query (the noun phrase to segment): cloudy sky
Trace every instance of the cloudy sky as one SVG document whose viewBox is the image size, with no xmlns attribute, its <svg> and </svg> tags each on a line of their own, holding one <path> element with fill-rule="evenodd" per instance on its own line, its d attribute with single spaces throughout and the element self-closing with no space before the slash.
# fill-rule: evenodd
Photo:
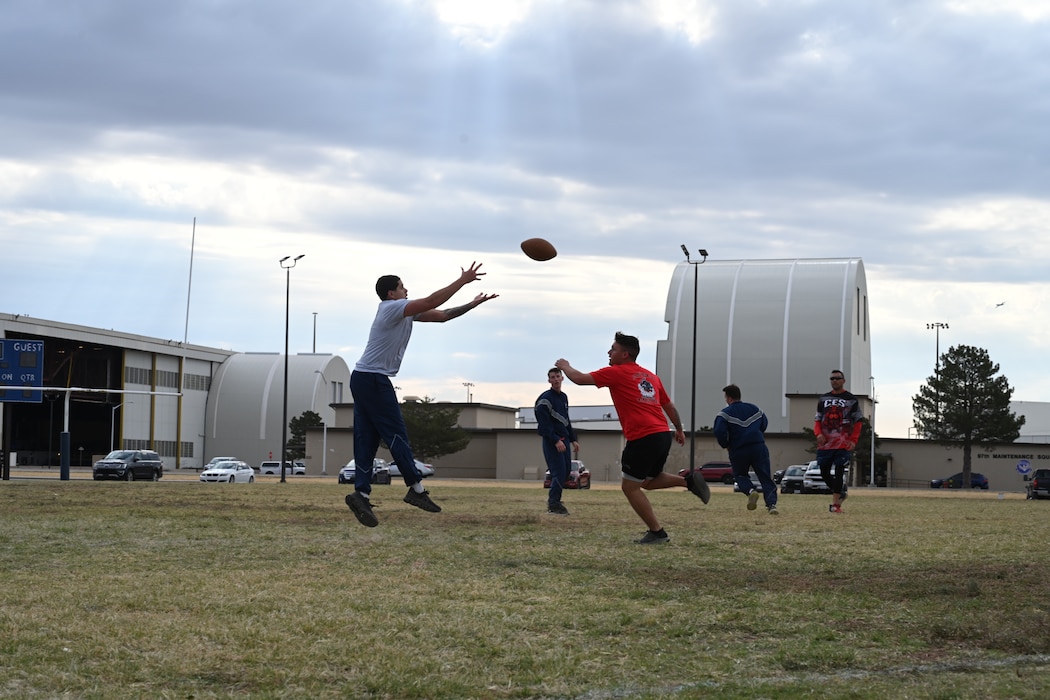
<svg viewBox="0 0 1050 700">
<path fill-rule="evenodd" d="M 710 0 L 191 0 L 147 3 L 140 0 L 0 0 L 0 244 L 6 256 L 1 311 L 243 351 L 283 351 L 286 274 L 277 260 L 305 253 L 291 274 L 291 352 L 337 352 L 352 365 L 360 354 L 377 301 L 372 287 L 378 274 L 400 274 L 413 297 L 446 285 L 476 259 L 489 274 L 453 300 L 462 303 L 481 291 L 502 295 L 449 325 L 419 325 L 397 382 L 405 393 L 514 406 L 531 405 L 553 360 L 563 355 L 584 371 L 601 367 L 614 330 L 633 332 L 643 339 L 642 363 L 653 365 L 672 269 L 682 258 L 680 244 L 709 250 L 712 259 L 861 257 L 867 269 L 880 435 L 905 436 L 911 424 L 911 397 L 933 371 L 937 339 L 927 323 L 949 323 L 939 334 L 940 350 L 962 343 L 987 348 L 1022 400 L 1050 402 L 1050 323 L 1050 0 Z M 560 255 L 546 264 L 524 259 L 517 244 L 534 235 L 552 240 Z M 573 404 L 606 404 L 606 392 L 569 387 Z"/>
</svg>

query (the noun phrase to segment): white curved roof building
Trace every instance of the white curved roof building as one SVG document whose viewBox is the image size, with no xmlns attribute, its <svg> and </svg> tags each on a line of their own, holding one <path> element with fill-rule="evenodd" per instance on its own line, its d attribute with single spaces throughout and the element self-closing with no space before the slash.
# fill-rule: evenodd
<svg viewBox="0 0 1050 700">
<path fill-rule="evenodd" d="M 732 382 L 741 387 L 744 400 L 758 405 L 769 417 L 769 432 L 798 432 L 813 423 L 797 416 L 792 425 L 789 395 L 818 395 L 830 389 L 828 372 L 840 368 L 846 375 L 846 390 L 863 397 L 870 394 L 871 361 L 868 292 L 861 258 L 836 259 L 756 260 L 681 262 L 674 270 L 668 293 L 665 318 L 669 325 L 667 339 L 657 342 L 657 369 L 680 413 L 688 432 L 693 385 L 694 313 L 696 321 L 695 366 L 695 427 L 712 426 L 715 416 L 725 405 L 721 388 Z"/>
<path fill-rule="evenodd" d="M 245 353 L 229 356 L 217 369 L 211 382 L 206 419 L 208 454 L 236 455 L 256 466 L 264 459 L 277 459 L 281 448 L 282 432 L 285 355 L 276 353 Z M 329 354 L 288 355 L 288 417 L 289 421 L 307 409 L 318 413 L 327 425 L 334 425 L 335 413 L 330 405 L 349 401 L 349 368 L 341 357 Z"/>
</svg>

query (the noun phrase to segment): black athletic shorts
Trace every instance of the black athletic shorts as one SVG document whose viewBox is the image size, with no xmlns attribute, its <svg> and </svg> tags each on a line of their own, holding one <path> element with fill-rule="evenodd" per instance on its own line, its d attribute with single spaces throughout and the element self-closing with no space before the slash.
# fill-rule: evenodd
<svg viewBox="0 0 1050 700">
<path fill-rule="evenodd" d="M 673 438 L 673 433 L 666 431 L 648 435 L 636 440 L 627 442 L 621 456 L 622 478 L 633 481 L 642 482 L 656 477 L 663 471 Z"/>
</svg>

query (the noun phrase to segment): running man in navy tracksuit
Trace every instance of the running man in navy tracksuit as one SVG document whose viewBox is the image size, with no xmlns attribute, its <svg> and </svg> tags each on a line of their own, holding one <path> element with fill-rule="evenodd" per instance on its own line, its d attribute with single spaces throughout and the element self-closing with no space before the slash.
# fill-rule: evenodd
<svg viewBox="0 0 1050 700">
<path fill-rule="evenodd" d="M 762 495 L 769 514 L 777 516 L 777 488 L 771 476 L 769 452 L 764 439 L 764 434 L 769 420 L 756 405 L 741 401 L 741 389 L 733 383 L 723 388 L 727 406 L 715 418 L 713 430 L 719 445 L 727 449 L 737 485 L 748 497 L 747 510 L 756 510 L 758 498 Z M 748 474 L 753 468 L 762 486 L 761 492 L 754 486 Z"/>
</svg>

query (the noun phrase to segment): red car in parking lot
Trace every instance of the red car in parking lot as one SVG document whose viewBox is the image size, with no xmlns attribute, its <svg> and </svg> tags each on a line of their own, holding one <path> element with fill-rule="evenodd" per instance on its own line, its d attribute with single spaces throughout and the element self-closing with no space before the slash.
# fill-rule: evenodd
<svg viewBox="0 0 1050 700">
<path fill-rule="evenodd" d="M 581 461 L 577 460 L 572 460 L 570 474 L 567 482 L 562 487 L 566 489 L 590 489 L 591 476 L 589 471 Z M 546 470 L 544 480 L 544 488 L 550 488 L 551 482 L 550 470 Z"/>
<path fill-rule="evenodd" d="M 720 482 L 727 485 L 735 483 L 731 462 L 720 462 L 706 462 L 699 467 L 701 472 L 706 482 Z M 684 478 L 689 471 L 687 467 L 686 469 L 679 470 L 678 474 Z"/>
</svg>

